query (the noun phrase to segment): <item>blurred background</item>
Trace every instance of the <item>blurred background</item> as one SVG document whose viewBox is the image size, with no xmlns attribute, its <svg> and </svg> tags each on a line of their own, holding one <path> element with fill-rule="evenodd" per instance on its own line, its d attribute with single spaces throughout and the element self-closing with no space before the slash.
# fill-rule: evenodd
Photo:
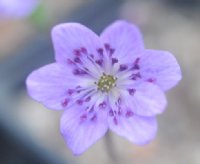
<svg viewBox="0 0 200 164">
<path fill-rule="evenodd" d="M 6 164 L 94 164 L 196 164 L 200 164 L 200 85 L 200 65 L 200 0 L 81 0 L 40 0 L 39 3 L 23 16 L 16 16 L 14 8 L 12 14 L 8 16 L 0 16 L 0 164 Z M 50 35 L 51 29 L 54 25 L 65 22 L 79 22 L 87 26 L 99 34 L 106 26 L 116 19 L 125 19 L 135 23 L 139 26 L 143 34 L 146 48 L 166 50 L 170 51 L 175 55 L 181 66 L 183 74 L 183 78 L 179 85 L 167 93 L 169 103 L 167 109 L 164 114 L 158 117 L 159 127 L 156 139 L 151 143 L 142 147 L 136 146 L 130 143 L 126 140 L 110 132 L 81 156 L 75 157 L 66 146 L 59 132 L 59 120 L 62 112 L 49 110 L 33 100 L 27 94 L 24 82 L 28 74 L 33 70 L 43 65 L 54 61 L 54 53 Z M 0 1 L 0 15 L 2 10 Z"/>
</svg>

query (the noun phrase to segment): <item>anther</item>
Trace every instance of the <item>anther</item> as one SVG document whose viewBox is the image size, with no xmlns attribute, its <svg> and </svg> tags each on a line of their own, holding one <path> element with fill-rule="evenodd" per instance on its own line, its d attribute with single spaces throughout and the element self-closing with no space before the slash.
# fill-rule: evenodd
<svg viewBox="0 0 200 164">
<path fill-rule="evenodd" d="M 106 75 L 104 72 L 103 75 L 102 75 L 97 83 L 97 87 L 99 91 L 100 90 L 103 92 L 109 92 L 116 84 L 115 85 L 116 79 L 111 75 Z"/>
</svg>

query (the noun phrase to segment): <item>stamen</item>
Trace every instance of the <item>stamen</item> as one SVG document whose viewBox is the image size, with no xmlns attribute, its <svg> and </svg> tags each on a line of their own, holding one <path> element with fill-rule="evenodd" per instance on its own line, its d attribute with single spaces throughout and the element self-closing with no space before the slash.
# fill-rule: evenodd
<svg viewBox="0 0 200 164">
<path fill-rule="evenodd" d="M 118 63 L 118 59 L 116 58 L 112 58 L 112 65 L 115 65 L 113 64 Z"/>
<path fill-rule="evenodd" d="M 69 101 L 68 99 L 64 99 L 61 103 L 62 107 L 66 107 L 68 105 Z"/>
<path fill-rule="evenodd" d="M 101 109 L 105 109 L 107 104 L 105 103 L 107 102 L 103 102 L 99 104 L 99 108 Z"/>
<path fill-rule="evenodd" d="M 80 50 L 82 53 L 87 54 L 87 49 L 85 47 L 81 47 Z"/>
<path fill-rule="evenodd" d="M 110 110 L 109 112 L 109 116 L 114 116 L 114 114 L 113 110 Z"/>
<path fill-rule="evenodd" d="M 125 116 L 128 118 L 132 117 L 134 114 L 132 111 L 129 110 L 127 111 Z"/>
<path fill-rule="evenodd" d="M 68 89 L 67 93 L 71 96 L 74 92 L 74 90 L 72 89 Z"/>
<path fill-rule="evenodd" d="M 135 94 L 136 90 L 137 89 L 130 88 L 132 89 L 128 89 L 130 95 L 133 96 Z"/>
<path fill-rule="evenodd" d="M 140 72 L 138 72 L 134 74 L 133 73 L 131 79 L 133 80 L 137 80 L 137 78 L 141 78 L 141 76 Z"/>
<path fill-rule="evenodd" d="M 96 50 L 98 51 L 97 52 L 102 56 L 103 56 L 103 50 L 104 49 L 100 48 Z"/>
<path fill-rule="evenodd" d="M 138 69 L 136 70 L 140 69 L 139 63 L 140 59 L 141 58 L 136 58 L 135 62 L 134 63 L 133 69 Z"/>
<path fill-rule="evenodd" d="M 81 99 L 79 99 L 75 102 L 79 105 L 82 105 L 83 104 L 83 100 Z"/>
<path fill-rule="evenodd" d="M 119 71 L 124 71 L 128 68 L 127 65 L 121 64 L 123 65 L 120 65 Z"/>
<path fill-rule="evenodd" d="M 85 102 L 89 102 L 91 99 L 90 95 L 89 98 L 88 96 L 85 100 Z"/>
<path fill-rule="evenodd" d="M 115 78 L 111 75 L 109 75 L 103 74 L 99 80 L 97 84 L 98 88 L 98 90 L 102 91 L 103 92 L 108 92 L 115 86 L 116 78 Z"/>
<path fill-rule="evenodd" d="M 118 125 L 118 121 L 116 117 L 114 117 L 113 121 L 115 125 Z"/>
<path fill-rule="evenodd" d="M 96 59 L 96 63 L 100 66 L 104 65 L 103 64 L 103 60 L 101 59 L 97 60 Z"/>
<path fill-rule="evenodd" d="M 86 75 L 88 73 L 86 71 L 79 69 L 75 69 L 74 71 L 73 69 L 73 74 L 76 75 Z"/>
<path fill-rule="evenodd" d="M 112 55 L 115 51 L 116 50 L 112 48 L 111 47 L 109 51 L 110 55 L 111 57 Z"/>
<path fill-rule="evenodd" d="M 154 78 L 150 78 L 146 80 L 148 81 L 146 82 L 155 83 L 156 81 L 156 79 Z"/>
<path fill-rule="evenodd" d="M 80 121 L 82 122 L 87 120 L 87 114 L 84 114 L 80 116 Z"/>
<path fill-rule="evenodd" d="M 108 51 L 110 49 L 110 45 L 107 43 L 104 44 L 106 50 Z"/>
<path fill-rule="evenodd" d="M 94 121 L 98 120 L 97 119 L 97 117 L 95 113 L 94 116 L 89 120 Z"/>
<path fill-rule="evenodd" d="M 80 56 L 81 54 L 80 50 L 79 49 L 75 49 L 73 52 L 75 56 Z"/>
<path fill-rule="evenodd" d="M 82 64 L 80 63 L 82 63 L 79 57 L 75 57 L 74 60 L 74 62 Z"/>
</svg>

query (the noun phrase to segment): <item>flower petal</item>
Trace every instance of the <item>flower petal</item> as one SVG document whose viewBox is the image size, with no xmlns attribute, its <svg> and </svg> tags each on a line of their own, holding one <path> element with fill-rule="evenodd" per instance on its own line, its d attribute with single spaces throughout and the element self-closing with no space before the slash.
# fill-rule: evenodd
<svg viewBox="0 0 200 164">
<path fill-rule="evenodd" d="M 155 136 L 157 129 L 157 123 L 155 117 L 143 117 L 135 115 L 133 115 L 129 117 L 123 116 L 117 116 L 119 117 L 115 118 L 115 121 L 114 121 L 111 116 L 109 120 L 109 125 L 110 129 L 119 135 L 126 138 L 127 139 L 132 142 L 139 145 L 143 145 L 149 143 Z"/>
<path fill-rule="evenodd" d="M 116 21 L 105 29 L 101 35 L 101 38 L 104 43 L 110 45 L 110 46 L 114 51 L 114 52 L 113 56 L 119 60 L 120 62 L 125 63 L 130 62 L 131 59 L 132 61 L 132 56 L 134 59 L 136 55 L 139 55 L 144 48 L 142 37 L 142 36 L 138 28 L 134 25 L 125 21 Z"/>
<path fill-rule="evenodd" d="M 130 110 L 134 113 L 141 116 L 153 116 L 159 114 L 160 114 L 164 111 L 167 104 L 167 101 L 164 92 L 157 86 L 153 84 L 145 82 L 141 83 L 138 82 L 139 84 L 132 85 L 129 89 L 122 91 L 121 92 L 121 105 L 120 105 L 122 109 Z"/>
<path fill-rule="evenodd" d="M 64 23 L 66 24 L 61 24 L 54 27 L 52 31 L 52 36 L 55 52 L 56 61 L 62 63 L 66 64 L 68 59 L 72 60 L 73 61 L 78 59 L 79 65 L 83 68 L 85 67 L 95 75 L 99 74 L 97 66 L 98 65 L 93 62 L 101 60 L 100 59 L 102 54 L 100 53 L 104 53 L 104 49 L 98 36 L 92 31 L 86 27 L 78 23 Z"/>
<path fill-rule="evenodd" d="M 175 58 L 171 53 L 165 51 L 147 50 L 146 50 L 144 54 L 141 58 L 140 63 L 141 75 L 144 80 L 157 84 L 159 87 L 165 91 L 168 90 L 177 84 L 181 79 L 181 72 L 180 67 Z"/>
<path fill-rule="evenodd" d="M 34 99 L 42 103 L 47 107 L 49 108 L 58 110 L 63 109 L 63 107 L 62 103 L 65 99 L 67 95 L 67 89 L 75 87 L 79 85 L 79 84 L 84 85 L 84 83 L 88 83 L 88 80 L 81 78 L 76 77 L 68 71 L 68 68 L 63 65 L 55 63 L 44 66 L 37 70 L 32 72 L 28 77 L 26 81 L 27 88 L 30 96 Z"/>
<path fill-rule="evenodd" d="M 75 108 L 67 110 L 66 110 L 61 119 L 60 127 L 61 131 L 61 132 L 68 146 L 73 152 L 75 155 L 79 155 L 85 151 L 106 133 L 108 128 L 107 117 L 107 116 L 105 111 L 100 111 L 93 116 L 91 117 L 87 112 L 87 115 L 84 114 L 85 110 L 84 111 L 82 107 L 75 107 Z"/>
</svg>

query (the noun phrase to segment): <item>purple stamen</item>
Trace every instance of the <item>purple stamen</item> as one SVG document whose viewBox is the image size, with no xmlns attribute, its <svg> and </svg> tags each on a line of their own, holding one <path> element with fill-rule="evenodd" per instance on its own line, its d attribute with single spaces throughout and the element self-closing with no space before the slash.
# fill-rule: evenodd
<svg viewBox="0 0 200 164">
<path fill-rule="evenodd" d="M 89 98 L 88 96 L 85 100 L 85 102 L 89 102 L 91 99 L 90 95 Z"/>
<path fill-rule="evenodd" d="M 102 66 L 103 64 L 103 59 L 100 59 L 95 61 L 98 65 Z"/>
<path fill-rule="evenodd" d="M 71 59 L 67 59 L 67 64 L 71 64 L 69 65 L 75 64 Z"/>
<path fill-rule="evenodd" d="M 87 74 L 87 72 L 83 70 L 79 69 L 75 69 L 73 72 L 74 75 L 83 75 Z"/>
<path fill-rule="evenodd" d="M 107 105 L 106 102 L 103 102 L 99 104 L 99 108 L 101 109 L 105 109 Z"/>
<path fill-rule="evenodd" d="M 104 44 L 106 50 L 109 51 L 110 49 L 110 45 L 107 43 Z"/>
<path fill-rule="evenodd" d="M 110 110 L 109 112 L 109 116 L 112 116 L 110 117 L 114 116 L 114 114 L 113 110 Z"/>
<path fill-rule="evenodd" d="M 75 56 L 81 56 L 81 53 L 79 49 L 75 49 L 73 53 L 74 53 Z"/>
<path fill-rule="evenodd" d="M 118 121 L 116 117 L 114 117 L 113 120 L 114 124 L 117 125 L 118 125 Z"/>
<path fill-rule="evenodd" d="M 115 49 L 111 48 L 110 47 L 109 53 L 111 57 L 112 55 L 115 51 Z"/>
<path fill-rule="evenodd" d="M 116 58 L 112 58 L 112 65 L 115 65 L 113 64 L 118 63 L 118 59 Z"/>
<path fill-rule="evenodd" d="M 133 89 L 128 89 L 130 95 L 133 96 L 135 94 L 136 90 L 137 89 L 135 89 L 131 88 Z"/>
<path fill-rule="evenodd" d="M 138 72 L 134 74 L 133 73 L 131 79 L 133 80 L 137 80 L 137 78 L 141 78 L 141 74 Z"/>
<path fill-rule="evenodd" d="M 79 99 L 75 102 L 79 105 L 82 105 L 83 104 L 83 100 L 81 99 Z"/>
<path fill-rule="evenodd" d="M 82 63 L 79 57 L 75 57 L 74 60 L 74 62 L 81 64 Z"/>
<path fill-rule="evenodd" d="M 146 80 L 148 81 L 146 82 L 155 83 L 156 81 L 156 79 L 154 78 L 150 78 Z"/>
<path fill-rule="evenodd" d="M 87 49 L 83 47 L 81 47 L 80 50 L 82 53 L 87 54 Z"/>
<path fill-rule="evenodd" d="M 128 110 L 125 115 L 128 119 L 129 118 L 133 116 L 134 114 L 132 111 Z"/>
<path fill-rule="evenodd" d="M 84 114 L 80 116 L 80 121 L 82 122 L 87 120 L 87 114 Z"/>
<path fill-rule="evenodd" d="M 120 65 L 119 71 L 124 71 L 128 68 L 127 65 L 121 64 L 123 65 Z"/>
<path fill-rule="evenodd" d="M 62 107 L 66 107 L 68 105 L 69 101 L 68 99 L 64 99 L 61 103 Z"/>
<path fill-rule="evenodd" d="M 97 119 L 97 117 L 95 113 L 92 118 L 89 120 L 94 121 L 98 120 Z"/>
<path fill-rule="evenodd" d="M 73 89 L 68 89 L 67 93 L 69 94 L 67 95 L 71 95 L 75 92 L 74 91 Z"/>
<path fill-rule="evenodd" d="M 102 56 L 103 56 L 103 50 L 104 49 L 100 48 L 96 50 L 98 51 L 97 52 Z"/>
</svg>

